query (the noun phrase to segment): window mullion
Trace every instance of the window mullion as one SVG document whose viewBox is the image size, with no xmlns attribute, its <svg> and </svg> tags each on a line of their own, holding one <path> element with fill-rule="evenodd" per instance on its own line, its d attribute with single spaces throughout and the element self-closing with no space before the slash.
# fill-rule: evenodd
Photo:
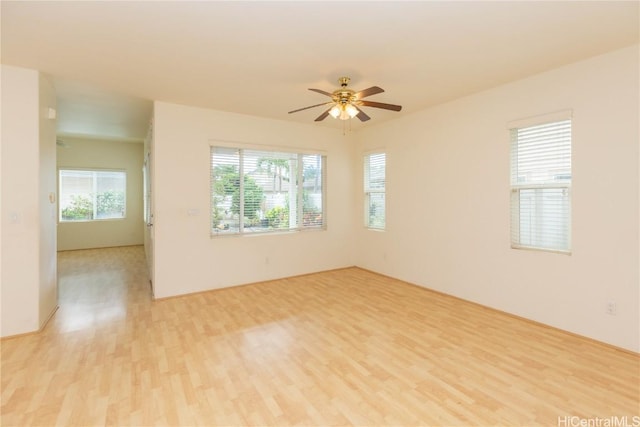
<svg viewBox="0 0 640 427">
<path fill-rule="evenodd" d="M 239 213 L 239 217 L 238 221 L 239 233 L 243 233 L 244 231 L 244 184 L 244 150 L 239 150 Z"/>
<path fill-rule="evenodd" d="M 97 219 L 98 212 L 97 211 L 97 192 L 98 188 L 97 179 L 97 173 L 95 170 L 92 174 L 92 188 L 93 192 L 92 197 L 92 208 L 93 210 L 92 215 L 92 219 Z"/>
<path fill-rule="evenodd" d="M 296 208 L 296 228 L 301 230 L 304 226 L 304 214 L 303 210 L 304 194 L 303 174 L 304 166 L 304 159 L 302 154 L 298 154 L 297 158 L 296 183 L 295 187 L 296 187 L 297 204 Z"/>
</svg>

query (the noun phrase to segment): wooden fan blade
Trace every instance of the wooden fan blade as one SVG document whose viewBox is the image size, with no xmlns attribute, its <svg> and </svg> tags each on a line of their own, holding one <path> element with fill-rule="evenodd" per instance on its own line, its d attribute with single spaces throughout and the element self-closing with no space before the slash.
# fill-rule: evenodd
<svg viewBox="0 0 640 427">
<path fill-rule="evenodd" d="M 308 90 L 316 92 L 327 96 L 332 97 L 332 94 L 330 93 L 319 89 L 309 88 Z"/>
<path fill-rule="evenodd" d="M 355 96 L 356 99 L 361 99 L 365 97 L 384 92 L 382 88 L 375 86 L 368 88 L 356 93 Z"/>
<path fill-rule="evenodd" d="M 330 104 L 331 104 L 334 102 L 332 101 L 328 102 L 327 102 L 310 106 L 290 111 L 287 113 L 289 114 L 301 111 L 319 106 Z"/>
<path fill-rule="evenodd" d="M 364 100 L 366 101 L 360 101 L 360 105 L 372 107 L 379 108 L 396 111 L 400 111 L 402 108 L 402 106 L 398 105 L 383 103 L 368 101 Z"/>
<path fill-rule="evenodd" d="M 324 112 L 314 120 L 318 122 L 324 120 L 329 114 L 330 109 L 328 109 Z"/>
<path fill-rule="evenodd" d="M 355 116 L 363 122 L 370 120 L 370 118 L 366 113 L 356 106 L 355 107 L 359 113 Z"/>
</svg>

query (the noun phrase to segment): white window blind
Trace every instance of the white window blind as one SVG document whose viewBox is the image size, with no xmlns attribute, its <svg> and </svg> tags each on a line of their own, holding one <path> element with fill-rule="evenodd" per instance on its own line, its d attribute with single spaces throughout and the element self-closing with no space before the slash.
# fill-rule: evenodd
<svg viewBox="0 0 640 427">
<path fill-rule="evenodd" d="M 571 134 L 571 118 L 548 123 L 511 129 L 511 234 L 512 248 L 531 248 L 565 252 L 571 252 L 571 183 L 572 179 L 571 156 L 572 141 Z"/>
<path fill-rule="evenodd" d="M 365 154 L 364 163 L 364 181 L 365 203 L 364 209 L 365 211 L 365 226 L 374 229 L 385 229 L 386 215 L 385 189 L 386 185 L 386 153 Z"/>
<path fill-rule="evenodd" d="M 324 181 L 325 157 L 320 155 L 220 147 L 211 147 L 211 165 L 212 235 L 222 235 L 273 232 L 325 228 L 324 216 L 325 188 Z"/>
<path fill-rule="evenodd" d="M 126 172 L 121 171 L 71 170 L 59 170 L 59 218 L 60 222 L 77 221 L 87 221 L 108 219 L 125 218 L 126 214 Z"/>
</svg>

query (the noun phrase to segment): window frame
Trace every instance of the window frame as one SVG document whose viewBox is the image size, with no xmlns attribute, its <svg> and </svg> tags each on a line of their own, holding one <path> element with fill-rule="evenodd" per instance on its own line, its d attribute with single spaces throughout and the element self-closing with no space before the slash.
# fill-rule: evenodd
<svg viewBox="0 0 640 427">
<path fill-rule="evenodd" d="M 73 223 L 92 222 L 119 221 L 127 219 L 127 188 L 128 176 L 126 169 L 96 168 L 68 167 L 60 167 L 57 174 L 58 184 L 58 196 L 57 217 L 58 223 Z M 63 219 L 63 206 L 62 202 L 64 197 L 63 184 L 63 179 L 62 174 L 65 172 L 87 172 L 92 174 L 92 187 L 95 189 L 97 185 L 96 180 L 99 173 L 117 173 L 122 174 L 123 182 L 123 203 L 122 216 L 102 218 L 96 218 L 97 214 L 97 194 L 92 195 L 92 218 L 76 219 Z"/>
<path fill-rule="evenodd" d="M 571 110 L 558 112 L 521 120 L 510 122 L 507 127 L 509 132 L 510 152 L 510 216 L 511 220 L 510 231 L 511 248 L 557 253 L 569 255 L 572 253 L 572 217 L 573 145 L 573 119 Z M 568 150 L 569 162 L 569 173 L 568 178 L 556 180 L 544 180 L 540 182 L 521 183 L 517 172 L 517 168 L 514 164 L 518 158 L 517 147 L 518 142 L 517 134 L 518 130 L 548 125 L 560 124 L 568 121 L 569 137 L 569 146 Z M 542 222 L 543 208 L 543 197 L 552 198 L 554 189 L 562 192 L 560 201 L 563 205 L 561 212 L 566 213 L 566 225 L 562 231 L 566 233 L 562 237 L 566 242 L 566 247 L 562 247 L 550 245 L 546 246 L 538 242 L 531 244 L 522 243 L 521 229 L 522 225 L 521 216 L 521 205 L 523 192 L 533 192 L 533 196 L 536 200 L 534 207 L 535 218 L 531 222 L 530 227 L 534 227 L 538 230 L 545 230 L 545 226 Z M 552 175 L 552 169 L 547 169 L 548 175 Z M 539 240 L 545 234 L 539 231 Z"/>
<path fill-rule="evenodd" d="M 387 153 L 383 150 L 374 150 L 363 154 L 363 180 L 364 198 L 363 209 L 364 225 L 367 230 L 385 231 L 387 226 L 386 215 L 387 205 L 386 190 L 387 176 L 386 178 L 387 164 Z M 370 178 L 371 172 L 371 158 L 375 156 L 384 156 L 384 168 L 383 187 L 372 187 Z M 371 205 L 372 195 L 382 195 L 384 200 L 383 206 L 384 204 L 382 224 L 378 226 L 371 224 Z"/>
<path fill-rule="evenodd" d="M 285 148 L 221 143 L 212 140 L 209 147 L 210 177 L 209 195 L 210 199 L 210 238 L 268 235 L 315 231 L 325 231 L 327 227 L 327 188 L 326 184 L 327 156 L 324 152 L 303 150 L 289 147 Z M 274 159 L 278 159 L 277 154 L 295 157 L 295 223 L 296 227 L 270 228 L 254 228 L 244 223 L 245 193 L 246 177 L 251 176 L 251 171 L 245 171 L 245 159 L 243 154 L 247 151 L 254 155 L 261 152 L 266 159 L 275 154 Z M 238 151 L 238 189 L 239 193 L 238 202 L 238 222 L 237 231 L 218 230 L 215 226 L 214 210 L 216 209 L 215 193 L 214 153 L 215 149 Z M 305 194 L 304 183 L 304 163 L 307 156 L 317 156 L 320 160 L 320 179 L 321 209 L 320 215 L 321 225 L 304 225 L 305 219 L 304 198 Z M 288 214 L 294 209 L 290 208 Z"/>
</svg>

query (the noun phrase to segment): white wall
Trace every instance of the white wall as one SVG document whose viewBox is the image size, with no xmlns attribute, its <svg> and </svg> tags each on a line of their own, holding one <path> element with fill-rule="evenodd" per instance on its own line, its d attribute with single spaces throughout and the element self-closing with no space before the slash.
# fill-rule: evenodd
<svg viewBox="0 0 640 427">
<path fill-rule="evenodd" d="M 57 305 L 55 253 L 55 222 L 50 216 L 51 205 L 48 196 L 51 190 L 55 191 L 55 145 L 55 122 L 45 117 L 48 107 L 55 107 L 55 97 L 50 81 L 36 71 L 2 65 L 2 181 L 1 185 L 2 209 L 2 231 L 1 319 L 0 334 L 4 337 L 38 330 L 50 316 Z"/>
<path fill-rule="evenodd" d="M 64 147 L 58 146 L 57 168 L 120 169 L 126 171 L 127 176 L 126 219 L 79 222 L 61 222 L 58 226 L 58 250 L 69 250 L 118 246 L 141 245 L 144 241 L 143 202 L 142 186 L 143 144 L 113 140 L 109 140 L 63 137 Z"/>
<path fill-rule="evenodd" d="M 633 46 L 480 93 L 363 130 L 358 135 L 360 153 L 383 146 L 387 152 L 387 232 L 370 232 L 359 226 L 357 236 L 357 265 L 430 288 L 638 352 L 640 348 L 639 266 L 638 221 L 639 217 L 638 188 L 639 73 L 638 46 Z M 509 121 L 556 111 L 573 108 L 573 252 L 571 256 L 552 253 L 510 249 L 509 135 L 505 125 Z M 605 313 L 607 301 L 617 302 L 618 313 L 615 317 Z M 362 195 L 358 195 L 358 203 L 362 212 Z"/>
<path fill-rule="evenodd" d="M 352 242 L 353 214 L 353 143 L 338 130 L 253 117 L 160 102 L 156 102 L 154 108 L 153 192 L 155 211 L 155 242 L 154 251 L 155 275 L 154 291 L 157 298 L 354 265 L 354 247 Z M 244 144 L 319 150 L 327 155 L 327 216 L 328 230 L 273 235 L 211 238 L 209 211 L 210 147 L 216 140 L 233 141 Z M 200 215 L 188 216 L 188 209 L 197 209 Z"/>
<path fill-rule="evenodd" d="M 2 215 L 3 228 L 2 251 L 2 292 L 1 335 L 6 336 L 37 330 L 39 326 L 38 289 L 39 264 L 38 257 L 39 252 L 38 195 L 39 168 L 38 147 L 39 142 L 38 127 L 38 72 L 4 65 L 2 69 L 2 189 L 1 193 L 3 210 Z"/>
</svg>

